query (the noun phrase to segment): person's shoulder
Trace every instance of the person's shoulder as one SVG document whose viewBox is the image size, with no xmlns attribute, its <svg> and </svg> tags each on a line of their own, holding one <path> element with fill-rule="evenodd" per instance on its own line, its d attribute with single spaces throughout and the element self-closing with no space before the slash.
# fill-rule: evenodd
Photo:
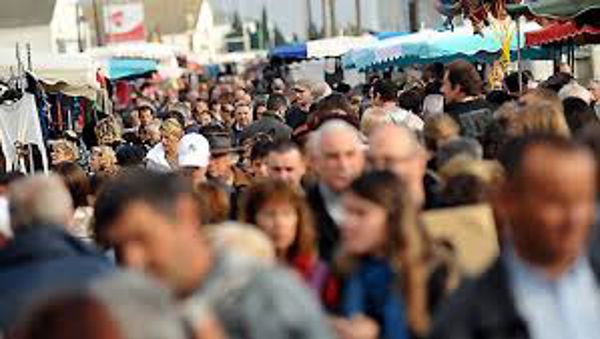
<svg viewBox="0 0 600 339">
<path fill-rule="evenodd" d="M 508 291 L 506 274 L 501 260 L 497 260 L 490 268 L 477 278 L 464 280 L 462 284 L 448 299 L 441 307 L 434 320 L 434 324 L 429 339 L 448 338 L 452 339 L 456 338 L 467 339 L 472 338 L 476 327 L 485 322 L 486 318 L 491 316 L 496 317 L 498 321 L 506 320 L 500 318 L 508 315 L 503 313 L 510 309 L 511 298 Z"/>
</svg>

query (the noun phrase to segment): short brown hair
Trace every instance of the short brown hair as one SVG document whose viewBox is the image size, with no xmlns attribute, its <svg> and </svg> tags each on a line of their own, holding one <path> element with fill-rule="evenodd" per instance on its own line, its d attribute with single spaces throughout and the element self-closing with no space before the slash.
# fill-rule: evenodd
<svg viewBox="0 0 600 339">
<path fill-rule="evenodd" d="M 282 181 L 269 180 L 259 182 L 252 186 L 246 191 L 241 203 L 240 216 L 241 221 L 256 225 L 256 221 L 259 211 L 269 203 L 274 201 L 283 202 L 288 202 L 296 209 L 298 216 L 298 230 L 294 242 L 291 246 L 287 255 L 287 259 L 291 260 L 299 255 L 317 255 L 316 242 L 316 237 L 313 216 L 303 195 Z"/>
<path fill-rule="evenodd" d="M 481 94 L 483 87 L 483 83 L 481 78 L 474 65 L 464 60 L 456 60 L 448 65 L 446 73 L 449 81 L 453 87 L 460 86 L 462 92 L 468 96 L 477 96 Z"/>
</svg>

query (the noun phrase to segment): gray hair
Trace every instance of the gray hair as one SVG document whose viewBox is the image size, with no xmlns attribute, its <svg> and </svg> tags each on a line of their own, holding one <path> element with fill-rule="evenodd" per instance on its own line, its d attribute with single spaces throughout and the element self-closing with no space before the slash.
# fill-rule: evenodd
<svg viewBox="0 0 600 339">
<path fill-rule="evenodd" d="M 70 194 L 62 180 L 56 175 L 47 176 L 43 175 L 35 175 L 16 182 L 10 186 L 9 204 L 11 227 L 15 233 L 25 229 L 42 225 L 49 225 L 64 226 L 69 223 L 73 215 L 73 202 Z"/>
<path fill-rule="evenodd" d="M 331 134 L 343 132 L 344 133 L 349 133 L 353 135 L 356 144 L 360 149 L 364 148 L 364 144 L 361 137 L 360 133 L 354 126 L 347 122 L 343 120 L 338 119 L 334 119 L 326 122 L 322 125 L 315 131 L 310 134 L 309 139 L 306 146 L 311 156 L 316 157 L 321 155 L 321 144 L 324 137 Z"/>
<path fill-rule="evenodd" d="M 328 83 L 327 83 L 323 81 L 319 82 L 313 83 L 310 89 L 312 95 L 314 100 L 317 101 L 330 95 L 333 93 L 331 88 Z"/>
<path fill-rule="evenodd" d="M 253 225 L 234 221 L 229 221 L 206 228 L 206 233 L 210 243 L 219 251 L 227 251 L 232 252 L 238 255 L 248 256 L 264 262 L 271 263 L 275 262 L 275 250 L 272 242 L 265 233 Z"/>
<path fill-rule="evenodd" d="M 436 163 L 439 169 L 446 164 L 453 158 L 457 156 L 462 155 L 467 157 L 473 160 L 483 160 L 483 149 L 480 143 L 475 139 L 463 137 L 451 141 L 444 145 L 439 148 L 437 155 L 437 161 Z"/>
<path fill-rule="evenodd" d="M 98 280 L 91 286 L 91 294 L 103 304 L 119 325 L 124 337 L 128 339 L 185 339 L 185 334 L 183 318 L 178 316 L 178 311 L 171 293 L 153 281 L 138 273 L 128 272 L 120 272 Z"/>
<path fill-rule="evenodd" d="M 561 89 L 558 94 L 560 99 L 563 100 L 569 97 L 574 97 L 582 99 L 584 101 L 589 105 L 592 101 L 592 93 L 584 87 L 579 85 L 576 81 L 572 81 Z"/>
</svg>

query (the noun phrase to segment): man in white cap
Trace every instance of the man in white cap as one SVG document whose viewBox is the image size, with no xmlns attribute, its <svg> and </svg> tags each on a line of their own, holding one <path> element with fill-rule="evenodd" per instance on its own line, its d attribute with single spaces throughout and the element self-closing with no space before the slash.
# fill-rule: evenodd
<svg viewBox="0 0 600 339">
<path fill-rule="evenodd" d="M 191 133 L 184 136 L 180 141 L 178 148 L 178 161 L 180 169 L 183 174 L 192 178 L 194 185 L 206 181 L 206 172 L 210 157 L 210 148 L 209 143 L 205 137 L 196 133 Z"/>
</svg>

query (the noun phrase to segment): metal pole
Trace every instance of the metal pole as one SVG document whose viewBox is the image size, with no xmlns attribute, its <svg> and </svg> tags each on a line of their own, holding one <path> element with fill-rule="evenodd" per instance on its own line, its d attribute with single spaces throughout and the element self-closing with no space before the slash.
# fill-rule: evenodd
<svg viewBox="0 0 600 339">
<path fill-rule="evenodd" d="M 336 0 L 329 0 L 329 4 L 331 29 L 331 33 L 333 36 L 337 36 L 338 32 L 337 33 L 336 13 Z"/>
<path fill-rule="evenodd" d="M 355 0 L 356 21 L 357 32 L 359 35 L 362 34 L 362 15 L 361 0 Z"/>
<path fill-rule="evenodd" d="M 306 29 L 307 39 L 305 40 L 309 40 L 311 37 L 311 30 L 313 22 L 312 9 L 312 0 L 306 0 L 307 21 L 307 27 Z"/>
<path fill-rule="evenodd" d="M 32 44 L 28 43 L 26 45 L 27 56 L 27 60 L 28 64 L 27 63 L 28 71 L 32 71 L 32 60 L 31 45 Z"/>
<path fill-rule="evenodd" d="M 519 91 L 520 95 L 522 95 L 524 90 L 522 85 L 523 75 L 522 66 L 521 45 L 521 26 L 520 21 L 521 17 L 519 15 L 516 19 L 517 31 L 517 57 L 518 73 Z"/>
<path fill-rule="evenodd" d="M 101 29 L 100 25 L 100 21 L 98 13 L 98 7 L 97 0 L 93 0 L 93 5 L 92 3 L 94 15 L 94 23 L 96 35 L 96 44 L 97 46 L 101 46 L 103 45 Z"/>
<path fill-rule="evenodd" d="M 79 2 L 77 2 L 75 6 L 76 14 L 77 37 L 78 49 L 81 54 L 83 51 L 83 47 L 81 29 L 81 6 Z"/>
</svg>

